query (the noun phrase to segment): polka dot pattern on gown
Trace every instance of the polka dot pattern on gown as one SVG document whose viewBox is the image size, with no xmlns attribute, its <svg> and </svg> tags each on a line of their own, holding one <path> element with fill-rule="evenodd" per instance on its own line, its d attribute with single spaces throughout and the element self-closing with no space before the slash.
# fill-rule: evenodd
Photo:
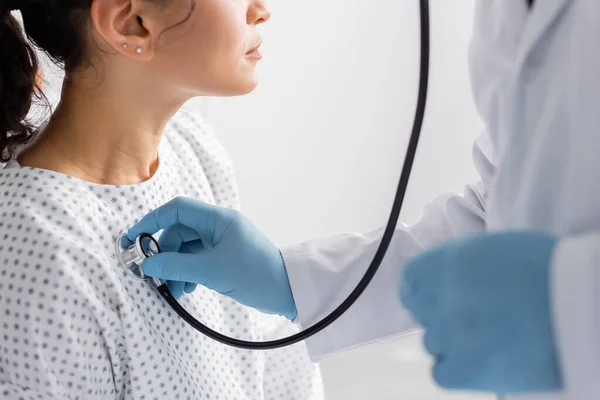
<svg viewBox="0 0 600 400">
<path fill-rule="evenodd" d="M 117 237 L 150 211 L 178 196 L 184 196 L 226 207 L 237 208 L 239 204 L 232 165 L 220 143 L 200 116 L 181 110 L 168 125 L 159 146 L 160 165 L 151 179 L 141 184 L 121 186 L 91 184 L 60 173 L 21 166 L 13 159 L 0 172 L 0 398 L 8 400 L 27 399 L 228 399 L 322 399 L 323 391 L 318 367 L 311 362 L 304 344 L 267 352 L 255 352 L 230 348 L 206 338 L 191 328 L 165 303 L 151 284 L 131 277 L 117 266 L 114 244 Z M 282 318 L 265 316 L 200 286 L 193 294 L 184 296 L 180 301 L 187 310 L 212 328 L 238 338 L 261 340 L 296 333 L 298 328 Z"/>
</svg>

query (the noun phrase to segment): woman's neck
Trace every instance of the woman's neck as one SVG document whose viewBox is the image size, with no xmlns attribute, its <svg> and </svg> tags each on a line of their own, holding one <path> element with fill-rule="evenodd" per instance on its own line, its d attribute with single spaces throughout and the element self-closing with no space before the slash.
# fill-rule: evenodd
<svg viewBox="0 0 600 400">
<path fill-rule="evenodd" d="M 105 81 L 103 85 L 90 90 L 82 90 L 71 84 L 65 84 L 61 102 L 39 140 L 21 154 L 18 161 L 21 165 L 51 170 L 69 175 L 89 182 L 112 185 L 123 185 L 141 183 L 152 177 L 158 167 L 157 149 L 165 126 L 169 119 L 182 105 L 184 101 L 168 101 L 154 88 L 133 89 L 115 86 Z"/>
</svg>

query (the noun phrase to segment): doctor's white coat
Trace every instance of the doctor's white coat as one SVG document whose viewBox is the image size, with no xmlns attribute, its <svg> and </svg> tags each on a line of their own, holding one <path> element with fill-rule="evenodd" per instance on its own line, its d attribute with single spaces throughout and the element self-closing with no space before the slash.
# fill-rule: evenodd
<svg viewBox="0 0 600 400">
<path fill-rule="evenodd" d="M 477 108 L 486 124 L 486 131 L 475 143 L 473 156 L 482 180 L 467 187 L 462 196 L 448 195 L 438 198 L 427 207 L 421 221 L 414 226 L 397 228 L 390 250 L 372 284 L 347 314 L 307 343 L 313 358 L 318 359 L 331 353 L 406 333 L 418 328 L 398 300 L 399 281 L 404 262 L 419 252 L 459 235 L 476 232 L 506 230 L 532 230 L 557 235 L 562 239 L 554 254 L 551 276 L 553 321 L 565 387 L 563 393 L 535 396 L 540 399 L 600 399 L 600 207 L 600 0 L 537 0 L 533 9 L 528 10 L 525 0 L 479 0 L 477 6 L 470 55 L 471 80 Z M 345 234 L 326 237 L 282 249 L 299 313 L 299 324 L 309 326 L 340 304 L 361 278 L 380 242 L 382 230 L 364 234 Z"/>
</svg>

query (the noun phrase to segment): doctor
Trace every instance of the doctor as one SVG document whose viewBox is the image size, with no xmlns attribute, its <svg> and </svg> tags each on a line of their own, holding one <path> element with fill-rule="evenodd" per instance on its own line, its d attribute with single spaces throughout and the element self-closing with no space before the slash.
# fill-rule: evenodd
<svg viewBox="0 0 600 400">
<path fill-rule="evenodd" d="M 372 284 L 347 314 L 307 343 L 314 358 L 425 328 L 425 347 L 436 359 L 433 376 L 442 387 L 516 394 L 537 393 L 540 399 L 592 399 L 600 396 L 600 134 L 600 0 L 541 0 L 530 6 L 527 0 L 482 0 L 477 3 L 475 27 L 470 52 L 471 75 L 475 101 L 488 129 L 475 143 L 473 156 L 482 180 L 467 187 L 462 196 L 443 196 L 430 203 L 417 225 L 397 229 L 389 251 Z M 147 275 L 202 284 L 259 310 L 285 316 L 305 327 L 313 324 L 341 303 L 358 282 L 371 260 L 380 241 L 382 230 L 361 234 L 344 234 L 315 239 L 299 245 L 279 249 L 239 212 L 179 198 L 150 213 L 128 231 L 128 238 L 165 229 L 160 243 L 167 252 L 148 259 L 143 266 Z"/>
</svg>

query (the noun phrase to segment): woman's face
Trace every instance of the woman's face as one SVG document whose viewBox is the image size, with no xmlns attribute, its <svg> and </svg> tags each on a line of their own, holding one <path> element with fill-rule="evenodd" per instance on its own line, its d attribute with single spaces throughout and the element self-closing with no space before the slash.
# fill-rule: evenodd
<svg viewBox="0 0 600 400">
<path fill-rule="evenodd" d="M 264 0 L 104 0 L 92 4 L 92 14 L 98 34 L 125 58 L 117 59 L 111 66 L 115 76 L 124 76 L 165 88 L 185 97 L 193 97 L 202 95 L 219 96 L 232 96 L 246 94 L 254 90 L 257 84 L 256 67 L 261 55 L 255 51 L 262 41 L 256 27 L 270 19 L 270 12 Z M 137 47 L 142 47 L 144 53 L 136 54 Z M 107 57 L 106 52 L 99 52 L 100 57 Z M 124 42 L 128 42 L 127 47 L 123 47 Z"/>
<path fill-rule="evenodd" d="M 188 21 L 178 27 L 165 31 L 159 42 L 153 62 L 156 66 L 156 73 L 171 75 L 174 85 L 185 91 L 189 91 L 192 96 L 197 95 L 228 96 L 246 94 L 254 90 L 257 84 L 256 66 L 260 58 L 260 53 L 251 51 L 257 49 L 262 40 L 256 27 L 270 18 L 270 13 L 264 0 L 196 0 L 196 5 Z"/>
</svg>

